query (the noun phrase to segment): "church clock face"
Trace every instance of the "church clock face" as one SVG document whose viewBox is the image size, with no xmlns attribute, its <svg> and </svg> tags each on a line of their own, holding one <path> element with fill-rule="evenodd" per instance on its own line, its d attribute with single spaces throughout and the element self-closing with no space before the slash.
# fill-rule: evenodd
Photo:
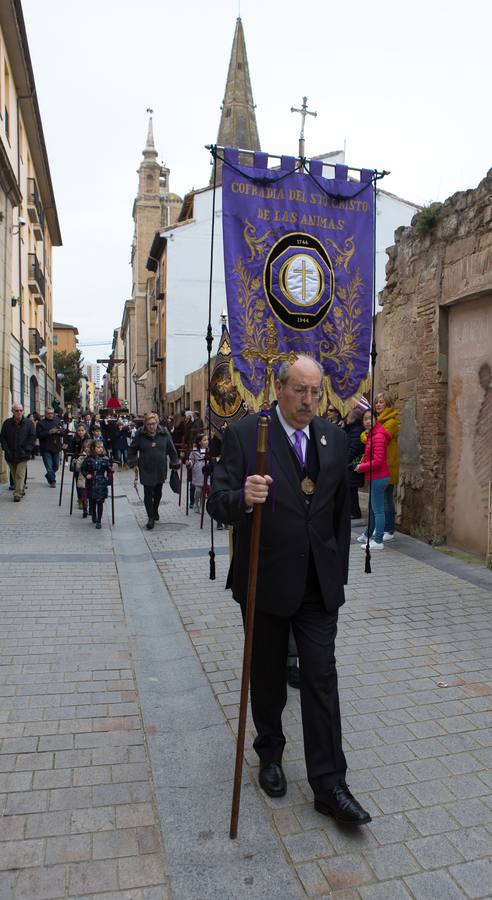
<svg viewBox="0 0 492 900">
<path fill-rule="evenodd" d="M 333 301 L 334 289 L 334 273 L 330 257 L 320 241 L 309 234 L 301 233 L 291 233 L 282 237 L 272 248 L 265 262 L 263 277 L 265 296 L 274 315 L 287 326 L 299 330 L 310 330 L 318 326 L 327 314 Z"/>
</svg>

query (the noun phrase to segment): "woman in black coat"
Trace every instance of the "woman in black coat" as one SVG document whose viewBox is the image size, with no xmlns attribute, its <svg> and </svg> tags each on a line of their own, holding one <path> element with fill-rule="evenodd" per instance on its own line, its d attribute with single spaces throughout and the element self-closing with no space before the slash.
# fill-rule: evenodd
<svg viewBox="0 0 492 900">
<path fill-rule="evenodd" d="M 362 456 L 364 452 L 364 445 L 361 440 L 361 435 L 364 430 L 362 423 L 362 411 L 353 409 L 348 415 L 346 421 L 345 430 L 347 435 L 349 478 L 351 506 L 351 519 L 360 519 L 362 516 L 359 503 L 358 493 L 358 489 L 364 485 L 364 475 L 355 471 L 355 467 Z"/>
<path fill-rule="evenodd" d="M 162 488 L 167 476 L 167 457 L 169 457 L 171 468 L 178 468 L 179 464 L 177 452 L 168 429 L 160 426 L 158 416 L 154 413 L 147 413 L 144 418 L 144 426 L 138 430 L 129 448 L 128 465 L 135 467 L 135 474 L 140 477 L 140 481 L 144 489 L 144 503 L 148 517 L 147 530 L 153 529 L 155 520 L 159 520 L 158 509 L 162 494 Z"/>
</svg>

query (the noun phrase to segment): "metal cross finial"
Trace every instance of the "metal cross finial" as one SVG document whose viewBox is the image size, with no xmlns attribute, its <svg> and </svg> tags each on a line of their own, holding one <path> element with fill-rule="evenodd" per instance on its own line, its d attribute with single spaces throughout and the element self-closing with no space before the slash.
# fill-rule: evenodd
<svg viewBox="0 0 492 900">
<path fill-rule="evenodd" d="M 155 111 L 151 108 L 147 108 L 146 111 L 149 115 L 152 115 L 154 112 Z"/>
<path fill-rule="evenodd" d="M 305 155 L 305 144 L 304 135 L 305 121 L 307 114 L 317 118 L 317 112 L 312 112 L 308 110 L 307 105 L 307 97 L 302 97 L 303 101 L 301 109 L 297 108 L 291 107 L 291 112 L 300 113 L 302 121 L 301 122 L 301 128 L 299 140 L 299 157 L 303 158 Z"/>
</svg>

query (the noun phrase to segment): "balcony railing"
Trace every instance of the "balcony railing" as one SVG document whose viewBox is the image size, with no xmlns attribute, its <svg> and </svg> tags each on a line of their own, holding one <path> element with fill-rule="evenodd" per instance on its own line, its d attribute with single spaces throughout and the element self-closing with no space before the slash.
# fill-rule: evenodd
<svg viewBox="0 0 492 900">
<path fill-rule="evenodd" d="M 44 235 L 44 226 L 45 216 L 35 178 L 27 178 L 27 184 L 28 188 L 27 193 L 27 209 L 30 220 L 33 224 L 33 229 L 38 240 L 42 240 Z"/>
<path fill-rule="evenodd" d="M 37 329 L 33 328 L 29 328 L 29 351 L 31 359 L 42 362 L 43 358 L 40 352 L 45 345 L 43 338 Z"/>
<path fill-rule="evenodd" d="M 40 304 L 44 302 L 45 288 L 45 278 L 40 266 L 39 262 L 35 253 L 30 253 L 28 256 L 28 279 L 29 289 L 34 295 L 35 302 Z"/>
</svg>

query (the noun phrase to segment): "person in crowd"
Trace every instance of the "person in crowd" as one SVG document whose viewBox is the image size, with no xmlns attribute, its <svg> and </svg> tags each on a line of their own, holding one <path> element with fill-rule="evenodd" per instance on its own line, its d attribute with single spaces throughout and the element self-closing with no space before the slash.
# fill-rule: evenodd
<svg viewBox="0 0 492 900">
<path fill-rule="evenodd" d="M 90 437 L 85 425 L 81 421 L 77 426 L 75 434 L 72 439 L 70 446 L 70 451 L 74 457 L 78 456 L 81 452 L 84 444 Z"/>
<path fill-rule="evenodd" d="M 11 409 L 13 415 L 4 421 L 0 433 L 0 443 L 5 455 L 5 459 L 9 466 L 13 482 L 14 492 L 13 500 L 18 503 L 25 494 L 25 485 L 27 477 L 27 462 L 31 457 L 36 438 L 36 433 L 33 423 L 24 416 L 23 406 L 19 403 L 14 403 Z"/>
<path fill-rule="evenodd" d="M 40 415 L 36 411 L 32 411 L 27 418 L 34 424 L 35 429 L 37 428 L 37 424 L 41 419 Z M 31 457 L 33 461 L 40 452 L 39 441 L 36 436 L 36 441 Z"/>
<path fill-rule="evenodd" d="M 107 441 L 102 431 L 100 422 L 95 422 L 92 426 L 91 435 L 91 439 L 94 441 L 100 441 L 103 443 L 106 453 L 107 451 Z"/>
<path fill-rule="evenodd" d="M 99 424 L 102 438 L 104 440 L 107 451 L 114 456 L 114 444 L 117 434 L 117 420 L 113 414 L 99 420 Z"/>
<path fill-rule="evenodd" d="M 102 516 L 105 500 L 108 496 L 108 486 L 112 481 L 113 469 L 102 440 L 93 439 L 90 443 L 88 456 L 81 465 L 80 472 L 86 481 L 87 492 L 91 507 L 92 515 L 92 522 L 95 523 L 96 529 L 101 529 Z"/>
<path fill-rule="evenodd" d="M 222 450 L 222 443 L 224 431 L 222 430 L 218 431 L 213 429 L 209 449 L 209 478 L 210 486 L 212 486 L 214 474 L 214 469 L 220 458 Z M 217 530 L 223 530 L 225 526 L 223 522 L 217 520 Z"/>
<path fill-rule="evenodd" d="M 395 487 L 398 483 L 399 473 L 399 466 L 398 443 L 399 427 L 397 411 L 394 407 L 391 395 L 386 391 L 381 391 L 375 397 L 375 410 L 377 417 L 377 422 L 382 425 L 391 436 L 387 449 L 387 461 L 390 477 L 390 481 L 385 490 L 384 499 L 384 511 L 385 515 L 384 538 L 385 542 L 395 539 L 395 503 L 394 499 Z"/>
<path fill-rule="evenodd" d="M 64 443 L 64 449 L 69 453 L 69 470 L 76 473 L 80 471 L 80 467 L 76 465 L 78 459 L 83 452 L 83 448 L 90 439 L 84 424 L 79 423 L 76 428 L 76 432 L 72 437 L 68 445 Z M 78 505 L 82 510 L 84 506 L 82 497 L 77 489 Z M 77 475 L 75 480 L 78 480 Z"/>
<path fill-rule="evenodd" d="M 88 496 L 86 479 L 81 470 L 83 464 L 90 454 L 90 439 L 86 437 L 81 446 L 79 453 L 73 460 L 73 468 L 76 474 L 76 488 L 79 508 L 83 510 L 83 518 L 87 518 L 88 514 Z"/>
<path fill-rule="evenodd" d="M 345 430 L 348 441 L 347 446 L 348 458 L 349 480 L 351 504 L 351 520 L 360 519 L 362 514 L 360 508 L 358 492 L 364 483 L 364 475 L 356 471 L 356 466 L 362 459 L 364 452 L 364 445 L 361 440 L 361 435 L 364 430 L 362 422 L 362 411 L 354 409 L 347 414 L 345 425 Z"/>
<path fill-rule="evenodd" d="M 185 440 L 185 428 L 187 421 L 186 413 L 182 412 L 179 417 L 178 421 L 175 425 L 173 436 L 173 441 L 177 449 L 181 449 L 184 444 Z"/>
<path fill-rule="evenodd" d="M 281 718 L 286 701 L 286 666 L 290 624 L 296 639 L 301 672 L 300 689 L 306 765 L 316 810 L 345 824 L 362 825 L 372 818 L 353 797 L 346 783 L 346 761 L 343 751 L 335 656 L 335 641 L 339 608 L 344 602 L 344 584 L 347 580 L 351 526 L 345 436 L 342 430 L 316 415 L 321 393 L 322 367 L 311 358 L 301 354 L 292 365 L 287 361 L 280 366 L 275 383 L 277 402 L 271 412 L 269 444 L 275 487 L 271 498 L 272 475 L 247 474 L 249 461 L 255 457 L 258 416 L 248 415 L 225 431 L 221 459 L 215 468 L 213 488 L 206 507 L 213 518 L 235 525 L 236 538 L 229 582 L 245 616 L 246 604 L 253 506 L 263 504 L 251 677 L 251 706 L 257 736 L 253 745 L 260 759 L 259 785 L 271 797 L 283 797 L 288 787 L 281 764 L 285 741 Z"/>
<path fill-rule="evenodd" d="M 188 460 L 186 464 L 191 473 L 191 483 L 194 488 L 194 504 L 195 512 L 199 514 L 201 513 L 202 498 L 204 482 L 204 474 L 208 444 L 208 437 L 202 433 L 197 435 L 195 447 L 190 453 Z"/>
<path fill-rule="evenodd" d="M 329 402 L 324 416 L 328 421 L 334 424 L 339 425 L 342 419 L 341 415 L 338 410 L 333 404 L 334 403 Z"/>
<path fill-rule="evenodd" d="M 118 419 L 111 434 L 111 440 L 114 459 L 119 463 L 121 463 L 123 468 L 127 468 L 128 450 L 128 441 L 130 437 L 130 430 L 129 426 L 125 424 L 123 419 Z"/>
<path fill-rule="evenodd" d="M 64 429 L 62 420 L 57 417 L 52 407 L 46 407 L 44 417 L 37 423 L 36 434 L 39 441 L 40 451 L 46 471 L 45 476 L 50 487 L 56 488 L 56 473 L 59 467 L 59 459 L 62 446 Z"/>
<path fill-rule="evenodd" d="M 194 411 L 192 423 L 190 430 L 191 450 L 196 446 L 196 441 L 199 434 L 203 434 L 205 430 L 203 421 L 198 411 Z"/>
<path fill-rule="evenodd" d="M 65 413 L 63 417 L 63 421 L 65 426 L 65 431 L 70 435 L 75 433 L 76 427 L 76 423 L 74 417 L 69 413 Z"/>
<path fill-rule="evenodd" d="M 186 420 L 184 430 L 184 441 L 185 447 L 188 453 L 190 452 L 193 447 L 192 429 L 194 422 L 194 416 L 191 410 L 185 411 L 185 416 Z"/>
<path fill-rule="evenodd" d="M 144 503 L 148 518 L 146 529 L 153 530 L 155 521 L 159 519 L 159 506 L 162 495 L 163 484 L 167 477 L 167 459 L 169 457 L 171 468 L 179 468 L 178 455 L 171 437 L 167 429 L 160 426 L 158 417 L 156 413 L 150 412 L 145 415 L 143 427 L 136 434 L 129 448 L 128 465 L 135 467 L 135 476 L 139 477 L 144 489 Z"/>
<path fill-rule="evenodd" d="M 365 433 L 365 446 L 363 460 L 356 466 L 356 472 L 365 474 L 370 484 L 370 507 L 368 528 L 356 539 L 362 544 L 364 549 L 367 542 L 368 535 L 372 535 L 369 544 L 371 550 L 381 550 L 385 548 L 383 540 L 385 519 L 384 510 L 384 501 L 385 491 L 390 481 L 387 459 L 387 449 L 391 436 L 379 422 L 375 422 L 371 410 L 364 412 L 363 425 Z"/>
</svg>

